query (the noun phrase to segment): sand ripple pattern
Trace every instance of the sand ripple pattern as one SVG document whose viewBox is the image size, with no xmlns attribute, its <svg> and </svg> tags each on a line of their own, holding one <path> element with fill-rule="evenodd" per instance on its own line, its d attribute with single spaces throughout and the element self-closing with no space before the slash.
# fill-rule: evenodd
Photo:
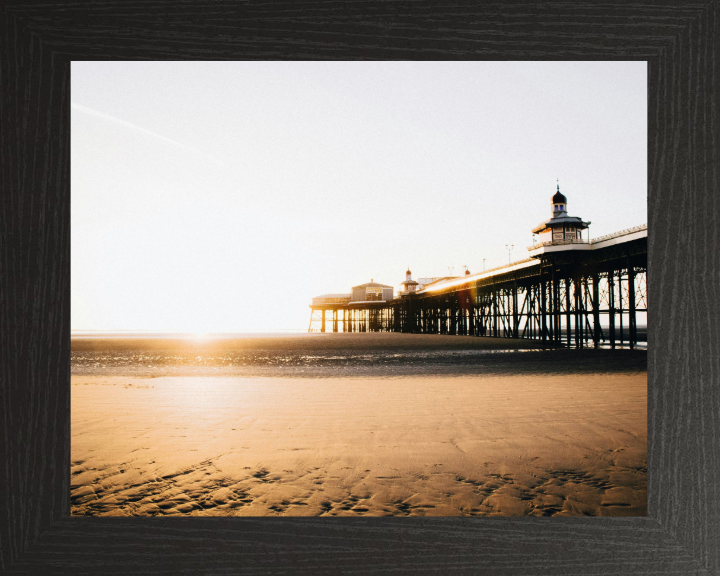
<svg viewBox="0 0 720 576">
<path fill-rule="evenodd" d="M 600 477 L 581 470 L 536 470 L 528 475 L 490 473 L 473 479 L 448 472 L 431 472 L 429 476 L 378 476 L 367 470 L 338 476 L 319 468 L 306 470 L 301 474 L 259 469 L 235 478 L 225 476 L 208 459 L 181 472 L 160 477 L 139 475 L 129 482 L 120 476 L 125 473 L 121 468 L 99 472 L 85 469 L 82 462 L 73 462 L 72 515 L 146 516 L 219 515 L 225 516 L 268 515 L 312 516 L 573 516 L 583 515 L 604 516 L 646 515 L 646 470 L 618 467 Z M 354 482 L 353 486 L 340 480 L 349 478 Z"/>
</svg>

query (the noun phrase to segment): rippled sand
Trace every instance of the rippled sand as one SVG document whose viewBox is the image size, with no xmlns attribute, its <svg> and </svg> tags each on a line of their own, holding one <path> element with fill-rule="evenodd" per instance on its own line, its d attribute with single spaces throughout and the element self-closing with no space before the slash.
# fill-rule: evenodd
<svg viewBox="0 0 720 576">
<path fill-rule="evenodd" d="M 77 357 L 88 353 L 87 343 L 73 342 L 72 408 L 72 514 L 102 515 L 646 515 L 647 381 L 644 352 L 596 351 L 499 352 L 493 339 L 364 334 L 293 338 L 294 344 L 253 340 L 241 348 L 237 343 L 94 343 L 92 362 Z M 257 359 L 243 364 L 220 364 L 214 359 L 234 354 L 247 358 L 249 351 Z M 195 362 L 158 362 L 157 358 L 177 356 L 180 346 Z M 138 355 L 156 357 L 156 365 L 138 362 Z M 317 356 L 314 362 L 296 361 L 299 356 Z M 280 364 L 270 363 L 267 359 L 292 358 Z M 101 357 L 105 367 L 93 365 Z"/>
</svg>

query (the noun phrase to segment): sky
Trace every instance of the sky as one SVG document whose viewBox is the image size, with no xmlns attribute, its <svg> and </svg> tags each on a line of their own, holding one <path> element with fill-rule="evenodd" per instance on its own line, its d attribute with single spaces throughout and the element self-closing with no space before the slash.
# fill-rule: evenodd
<svg viewBox="0 0 720 576">
<path fill-rule="evenodd" d="M 372 280 L 397 287 L 409 266 L 414 278 L 478 272 L 528 257 L 532 228 L 550 217 L 550 200 L 558 185 L 568 200 L 568 214 L 591 221 L 590 238 L 647 223 L 647 75 L 645 62 L 73 62 L 71 70 L 71 329 L 76 330 L 143 330 L 202 333 L 308 329 L 311 297 L 329 293 L 349 293 L 351 287 Z"/>
</svg>

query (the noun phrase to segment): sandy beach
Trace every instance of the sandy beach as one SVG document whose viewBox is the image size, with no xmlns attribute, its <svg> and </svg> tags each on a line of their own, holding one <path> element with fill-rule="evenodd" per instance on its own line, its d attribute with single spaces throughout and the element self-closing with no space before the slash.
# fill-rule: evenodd
<svg viewBox="0 0 720 576">
<path fill-rule="evenodd" d="M 645 515 L 647 476 L 647 387 L 646 352 L 623 350 L 543 350 L 538 342 L 483 338 L 386 334 L 323 334 L 207 341 L 131 339 L 80 339 L 72 343 L 71 513 L 75 515 L 394 516 Z"/>
</svg>

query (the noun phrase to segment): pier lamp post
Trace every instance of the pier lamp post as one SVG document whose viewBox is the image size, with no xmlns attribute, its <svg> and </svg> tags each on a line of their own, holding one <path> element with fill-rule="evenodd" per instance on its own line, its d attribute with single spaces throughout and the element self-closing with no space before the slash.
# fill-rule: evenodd
<svg viewBox="0 0 720 576">
<path fill-rule="evenodd" d="M 483 258 L 483 271 L 485 271 L 485 260 L 487 259 Z"/>
<path fill-rule="evenodd" d="M 508 251 L 508 263 L 510 264 L 511 261 L 510 260 L 511 256 L 510 255 L 514 247 L 514 245 L 509 245 L 511 246 L 506 245 L 505 246 Z"/>
</svg>

